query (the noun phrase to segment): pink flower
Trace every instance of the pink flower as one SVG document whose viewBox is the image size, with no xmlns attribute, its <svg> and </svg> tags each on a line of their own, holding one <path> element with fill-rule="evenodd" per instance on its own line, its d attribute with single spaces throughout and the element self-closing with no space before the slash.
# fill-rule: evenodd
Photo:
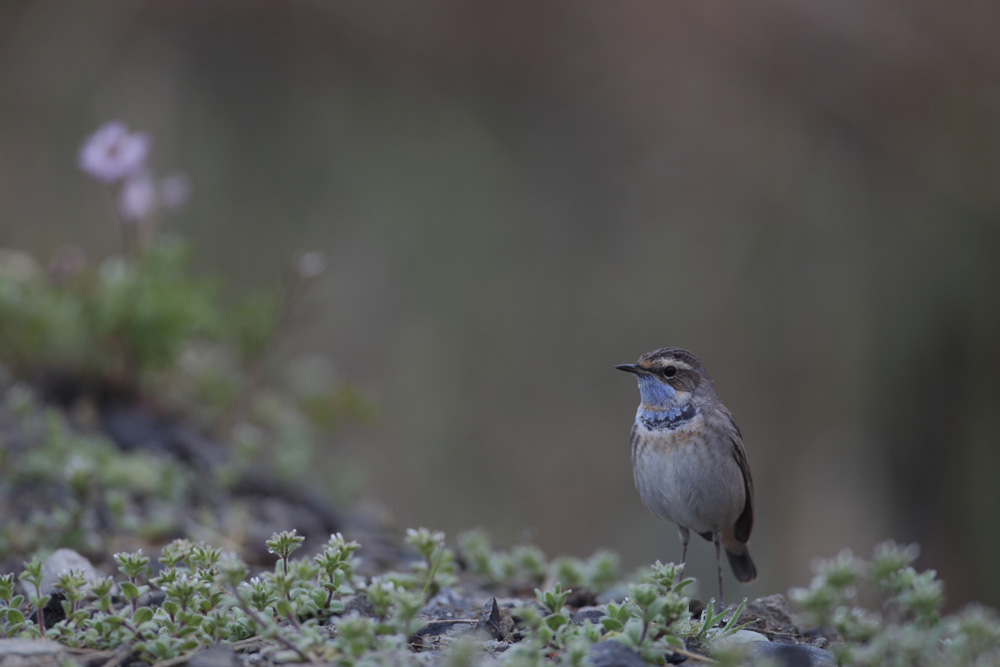
<svg viewBox="0 0 1000 667">
<path fill-rule="evenodd" d="M 105 124 L 86 140 L 78 155 L 78 166 L 85 172 L 99 180 L 108 183 L 115 183 L 139 171 L 144 167 L 151 143 L 150 137 L 144 132 L 130 133 L 123 122 L 113 121 Z"/>
<path fill-rule="evenodd" d="M 128 177 L 124 182 L 118 198 L 118 206 L 120 215 L 125 222 L 135 222 L 143 220 L 151 216 L 155 211 L 158 205 L 158 195 L 156 187 L 152 178 L 148 172 L 142 171 Z"/>
</svg>

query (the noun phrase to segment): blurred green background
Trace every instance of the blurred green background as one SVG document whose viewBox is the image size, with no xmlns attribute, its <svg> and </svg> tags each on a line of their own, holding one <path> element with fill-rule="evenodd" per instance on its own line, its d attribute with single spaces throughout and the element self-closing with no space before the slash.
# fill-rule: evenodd
<svg viewBox="0 0 1000 667">
<path fill-rule="evenodd" d="M 1000 5 L 982 0 L 719 3 L 274 1 L 38 2 L 7 0 L 0 7 L 0 246 L 27 249 L 44 260 L 65 245 L 80 245 L 94 261 L 121 250 L 104 191 L 74 165 L 78 147 L 104 120 L 119 119 L 154 136 L 153 165 L 161 172 L 183 169 L 193 181 L 193 201 L 166 226 L 194 242 L 200 267 L 236 286 L 269 284 L 302 251 L 320 250 L 330 261 L 286 347 L 334 359 L 333 373 L 359 384 L 378 405 L 378 422 L 338 438 L 316 464 L 316 479 L 333 478 L 347 459 L 364 497 L 385 506 L 399 524 L 457 531 L 483 525 L 503 544 L 530 539 L 551 554 L 585 555 L 602 546 L 620 551 L 627 567 L 680 555 L 676 532 L 643 509 L 632 486 L 628 439 L 638 395 L 633 379 L 612 369 L 664 344 L 687 347 L 701 356 L 742 428 L 756 484 L 758 517 L 751 545 L 762 577 L 740 593 L 763 595 L 808 583 L 810 559 L 849 547 L 865 554 L 884 536 L 923 544 L 922 566 L 940 570 L 952 605 L 971 599 L 1000 604 L 1000 186 Z M 694 574 L 711 577 L 712 547 L 699 541 L 693 548 Z"/>
</svg>

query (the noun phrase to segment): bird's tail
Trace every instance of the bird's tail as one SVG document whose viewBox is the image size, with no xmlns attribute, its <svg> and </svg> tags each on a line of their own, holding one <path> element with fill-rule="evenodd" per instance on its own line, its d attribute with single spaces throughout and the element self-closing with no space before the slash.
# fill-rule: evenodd
<svg viewBox="0 0 1000 667">
<path fill-rule="evenodd" d="M 741 582 L 746 583 L 755 579 L 757 575 L 757 570 L 748 550 L 746 544 L 733 541 L 725 541 L 723 545 L 727 556 L 730 567 L 736 579 Z"/>
</svg>

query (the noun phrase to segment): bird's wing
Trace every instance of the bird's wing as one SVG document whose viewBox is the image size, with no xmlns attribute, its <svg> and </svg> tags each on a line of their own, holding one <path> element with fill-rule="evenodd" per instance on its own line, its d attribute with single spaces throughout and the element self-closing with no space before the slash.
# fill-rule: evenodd
<svg viewBox="0 0 1000 667">
<path fill-rule="evenodd" d="M 745 502 L 744 507 L 734 526 L 734 536 L 740 543 L 746 543 L 749 539 L 753 525 L 753 484 L 749 466 L 740 430 L 733 416 L 727 410 L 727 415 L 731 426 L 730 437 L 733 457 L 740 469 L 743 477 L 745 492 Z"/>
</svg>

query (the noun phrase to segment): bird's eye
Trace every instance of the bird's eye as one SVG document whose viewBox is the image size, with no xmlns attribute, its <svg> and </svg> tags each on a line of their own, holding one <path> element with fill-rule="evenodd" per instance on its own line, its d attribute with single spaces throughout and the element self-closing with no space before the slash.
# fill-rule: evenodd
<svg viewBox="0 0 1000 667">
<path fill-rule="evenodd" d="M 672 377 L 676 375 L 677 371 L 676 367 L 671 365 L 664 368 L 663 372 L 664 376 L 668 377 Z"/>
</svg>

